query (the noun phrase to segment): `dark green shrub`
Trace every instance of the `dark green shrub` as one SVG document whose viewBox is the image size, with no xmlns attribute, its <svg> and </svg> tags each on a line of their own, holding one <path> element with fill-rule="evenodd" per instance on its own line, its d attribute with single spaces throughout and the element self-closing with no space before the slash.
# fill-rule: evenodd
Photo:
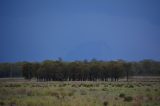
<svg viewBox="0 0 160 106">
<path fill-rule="evenodd" d="M 74 94 L 74 92 L 70 92 L 69 91 L 68 96 L 73 96 Z"/>
<path fill-rule="evenodd" d="M 156 93 L 158 90 L 159 89 L 155 89 Z"/>
<path fill-rule="evenodd" d="M 75 88 L 79 87 L 75 84 L 73 84 L 72 87 L 77 87 Z"/>
<path fill-rule="evenodd" d="M 128 88 L 134 88 L 134 86 L 133 85 L 129 85 Z"/>
<path fill-rule="evenodd" d="M 104 101 L 103 104 L 103 106 L 108 106 L 108 102 L 106 101 Z"/>
<path fill-rule="evenodd" d="M 124 93 L 120 93 L 119 96 L 120 97 L 122 98 L 126 96 L 125 95 Z"/>
<path fill-rule="evenodd" d="M 4 106 L 6 104 L 2 101 L 0 101 L 0 106 Z"/>
<path fill-rule="evenodd" d="M 128 97 L 124 97 L 124 101 L 129 102 L 130 102 L 134 99 L 130 96 L 126 96 Z"/>
<path fill-rule="evenodd" d="M 7 84 L 9 85 L 5 85 L 5 87 L 21 87 L 21 85 L 19 84 Z"/>
<path fill-rule="evenodd" d="M 102 91 L 107 91 L 107 88 L 103 88 Z"/>
</svg>

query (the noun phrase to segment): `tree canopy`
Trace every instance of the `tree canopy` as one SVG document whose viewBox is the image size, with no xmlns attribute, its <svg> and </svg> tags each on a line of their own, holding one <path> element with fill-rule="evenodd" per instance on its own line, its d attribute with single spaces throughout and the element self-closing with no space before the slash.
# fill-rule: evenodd
<svg viewBox="0 0 160 106">
<path fill-rule="evenodd" d="M 127 62 L 122 60 L 112 61 L 98 61 L 94 59 L 95 60 L 88 61 L 86 60 L 82 61 L 66 62 L 61 59 L 60 59 L 55 61 L 53 60 L 48 60 L 41 62 L 28 62 L 8 63 L 0 63 L 0 77 L 24 77 L 25 79 L 29 79 L 36 78 L 38 82 L 39 81 L 87 81 L 85 80 L 92 81 L 98 81 L 96 80 L 105 81 L 118 81 L 120 77 L 121 78 L 126 77 L 128 81 L 128 76 L 139 75 L 160 75 L 160 62 L 158 61 L 149 60 L 145 60 L 137 62 Z"/>
</svg>

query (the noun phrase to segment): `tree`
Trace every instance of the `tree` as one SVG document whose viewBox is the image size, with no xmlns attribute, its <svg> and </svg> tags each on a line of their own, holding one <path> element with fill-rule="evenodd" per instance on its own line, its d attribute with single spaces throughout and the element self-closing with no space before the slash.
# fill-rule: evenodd
<svg viewBox="0 0 160 106">
<path fill-rule="evenodd" d="M 64 62 L 60 57 L 59 60 L 54 61 L 52 60 L 47 60 L 42 62 L 34 63 L 25 62 L 13 63 L 0 63 L 0 77 L 22 77 L 22 76 L 26 79 L 36 78 L 38 82 L 39 81 L 68 81 L 66 80 L 73 81 L 77 80 L 80 81 L 87 81 L 85 80 L 94 81 L 100 80 L 103 81 L 110 81 L 108 80 L 114 81 L 118 81 L 120 77 L 125 77 L 126 75 L 126 79 L 128 82 L 129 76 L 136 75 L 160 75 L 160 62 L 158 61 L 149 60 L 145 60 L 137 62 L 127 62 L 122 60 L 114 61 L 98 61 L 95 59 L 90 60 L 92 61 L 83 60 L 85 61 Z"/>
<path fill-rule="evenodd" d="M 30 63 L 24 63 L 23 66 L 22 70 L 24 78 L 27 79 L 31 79 L 33 76 L 32 64 Z"/>
<path fill-rule="evenodd" d="M 124 69 L 126 73 L 126 80 L 128 81 L 131 69 L 131 63 L 124 63 Z"/>
</svg>

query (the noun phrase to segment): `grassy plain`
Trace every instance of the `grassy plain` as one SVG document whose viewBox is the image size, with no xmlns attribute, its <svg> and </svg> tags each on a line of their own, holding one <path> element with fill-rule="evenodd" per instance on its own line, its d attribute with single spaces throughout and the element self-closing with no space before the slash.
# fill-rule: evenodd
<svg viewBox="0 0 160 106">
<path fill-rule="evenodd" d="M 129 82 L 123 82 L 125 81 L 117 82 L 104 82 L 96 81 L 98 82 L 85 81 L 81 82 L 81 81 L 70 82 L 64 81 L 66 82 L 47 82 L 25 81 L 21 81 L 2 79 L 4 80 L 0 80 L 0 106 L 160 106 L 160 82 L 158 81 L 149 81 L 145 82 L 140 81 L 136 82 L 135 81 Z"/>
</svg>

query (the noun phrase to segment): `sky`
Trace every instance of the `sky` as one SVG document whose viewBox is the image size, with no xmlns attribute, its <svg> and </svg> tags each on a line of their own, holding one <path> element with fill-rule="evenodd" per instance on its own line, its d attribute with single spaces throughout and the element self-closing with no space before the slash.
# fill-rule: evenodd
<svg viewBox="0 0 160 106">
<path fill-rule="evenodd" d="M 35 61 L 54 60 L 60 57 L 66 61 L 82 60 L 86 59 L 109 60 L 121 59 L 131 61 L 137 61 L 147 59 L 160 60 L 160 0 L 0 0 L 0 62 Z"/>
</svg>

